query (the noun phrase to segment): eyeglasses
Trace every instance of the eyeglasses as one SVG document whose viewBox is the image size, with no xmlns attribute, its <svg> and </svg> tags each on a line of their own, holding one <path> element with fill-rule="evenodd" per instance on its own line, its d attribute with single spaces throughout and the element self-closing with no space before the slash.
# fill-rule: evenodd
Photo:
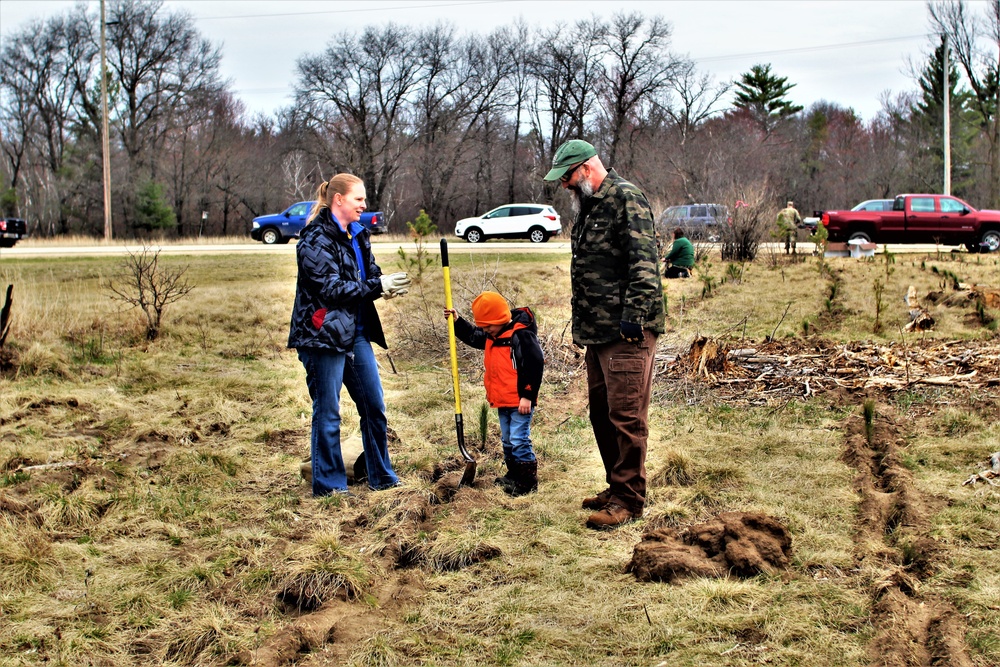
<svg viewBox="0 0 1000 667">
<path fill-rule="evenodd" d="M 567 183 L 571 179 L 573 174 L 578 168 L 585 163 L 581 162 L 570 169 L 561 176 L 559 180 L 563 183 Z"/>
</svg>

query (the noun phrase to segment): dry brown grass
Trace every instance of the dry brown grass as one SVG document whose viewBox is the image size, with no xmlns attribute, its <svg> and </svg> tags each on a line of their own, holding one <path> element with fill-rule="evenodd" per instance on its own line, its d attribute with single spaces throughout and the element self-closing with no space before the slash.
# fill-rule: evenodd
<svg viewBox="0 0 1000 667">
<path fill-rule="evenodd" d="M 606 534 L 588 531 L 578 499 L 603 487 L 603 472 L 589 431 L 581 356 L 569 343 L 568 262 L 566 255 L 455 256 L 451 271 L 461 312 L 481 289 L 495 289 L 535 311 L 549 364 L 533 431 L 541 481 L 538 494 L 510 500 L 490 483 L 502 467 L 494 413 L 483 449 L 474 422 L 483 401 L 480 353 L 460 348 L 467 437 L 479 462 L 478 484 L 442 503 L 435 475 L 457 455 L 439 269 L 407 297 L 379 305 L 392 350 L 378 353 L 395 440 L 391 446 L 404 487 L 350 498 L 313 499 L 299 477 L 298 464 L 308 450 L 310 406 L 299 362 L 284 346 L 294 284 L 294 258 L 289 255 L 165 257 L 186 267 L 196 290 L 166 313 L 161 340 L 148 344 L 131 314 L 114 311 L 97 287 L 114 259 L 2 260 L 0 281 L 15 282 L 14 326 L 7 342 L 19 351 L 19 369 L 0 380 L 0 502 L 0 560 L 0 654 L 3 664 L 216 665 L 266 645 L 314 606 L 349 605 L 356 619 L 296 658 L 299 665 L 794 665 L 868 665 L 875 629 L 874 596 L 915 557 L 910 534 L 858 537 L 855 471 L 842 460 L 847 423 L 866 397 L 846 394 L 777 401 L 764 396 L 719 400 L 703 382 L 658 380 L 651 415 L 649 504 L 643 520 Z M 683 353 L 697 334 L 727 338 L 734 347 L 754 347 L 770 336 L 807 349 L 815 340 L 987 339 L 997 334 L 970 319 L 971 307 L 934 306 L 935 331 L 903 337 L 903 293 L 913 283 L 921 295 L 941 287 L 940 267 L 975 282 L 997 284 L 995 256 L 899 256 L 888 282 L 884 333 L 871 334 L 875 311 L 870 283 L 885 270 L 875 261 L 827 260 L 840 279 L 837 309 L 826 306 L 829 281 L 813 259 L 746 264 L 738 282 L 715 257 L 716 289 L 704 300 L 697 279 L 666 283 L 672 330 L 660 340 L 661 354 Z M 878 414 L 896 415 L 903 462 L 929 507 L 927 535 L 941 545 L 931 574 L 919 581 L 921 593 L 949 601 L 964 620 L 966 649 L 974 665 L 1000 664 L 1000 565 L 996 554 L 1000 493 L 960 485 L 1000 439 L 996 391 L 913 387 L 874 397 Z M 645 529 L 688 526 L 732 509 L 762 512 L 781 519 L 793 535 L 793 564 L 783 576 L 641 584 L 623 570 Z M 345 429 L 356 430 L 356 412 L 345 398 Z M 74 464 L 19 472 L 20 468 L 54 463 Z M 409 572 L 420 586 L 398 583 Z"/>
</svg>

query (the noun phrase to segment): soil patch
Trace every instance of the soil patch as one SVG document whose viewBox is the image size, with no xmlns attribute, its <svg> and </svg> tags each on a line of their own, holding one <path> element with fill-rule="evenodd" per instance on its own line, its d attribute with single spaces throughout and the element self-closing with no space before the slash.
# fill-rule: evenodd
<svg viewBox="0 0 1000 667">
<path fill-rule="evenodd" d="M 685 576 L 701 576 L 720 577 L 730 575 L 749 577 L 762 573 L 771 574 L 788 567 L 791 555 L 791 537 L 786 527 L 772 517 L 760 513 L 726 512 L 708 522 L 692 526 L 684 530 L 662 529 L 645 534 L 634 550 L 633 557 L 627 568 L 640 581 L 674 581 Z"/>
<path fill-rule="evenodd" d="M 41 515 L 31 506 L 14 498 L 4 495 L 0 495 L 0 514 L 4 514 L 11 515 L 19 519 L 31 524 L 37 528 L 41 527 L 43 522 Z"/>
<path fill-rule="evenodd" d="M 388 573 L 371 592 L 379 601 L 375 608 L 359 600 L 361 596 L 336 585 L 307 586 L 291 591 L 286 588 L 278 593 L 278 600 L 286 604 L 290 615 L 305 611 L 255 651 L 245 651 L 236 658 L 240 664 L 273 667 L 302 661 L 305 655 L 322 651 L 322 664 L 345 664 L 365 641 L 379 632 L 387 618 L 398 618 L 404 609 L 416 604 L 423 592 L 421 569 L 457 570 L 501 555 L 501 551 L 487 541 L 450 540 L 434 518 L 445 506 L 448 525 L 465 525 L 473 522 L 471 516 L 496 503 L 483 491 L 493 485 L 479 477 L 471 487 L 459 485 L 465 463 L 457 458 L 437 462 L 423 477 L 432 484 L 430 493 L 405 486 L 374 493 L 360 493 L 358 500 L 358 515 L 341 525 L 341 539 L 345 545 L 357 545 L 373 534 L 385 535 L 383 545 L 374 551 L 381 559 L 380 570 Z"/>
<path fill-rule="evenodd" d="M 933 599 L 921 599 L 908 595 L 896 586 L 886 592 L 873 608 L 873 619 L 877 632 L 871 646 L 872 664 L 881 667 L 928 667 L 942 665 L 953 667 L 970 667 L 974 665 L 965 648 L 965 627 L 958 614 L 949 603 Z"/>
<path fill-rule="evenodd" d="M 304 615 L 274 635 L 257 650 L 241 652 L 236 659 L 236 663 L 258 667 L 276 667 L 300 661 L 304 655 L 322 649 L 324 664 L 345 664 L 363 641 L 377 633 L 387 618 L 398 616 L 418 599 L 424 589 L 418 577 L 409 573 L 401 573 L 388 577 L 379 589 L 376 607 L 339 600 L 333 601 L 314 613 Z"/>
<path fill-rule="evenodd" d="M 972 665 L 965 642 L 965 625 L 955 608 L 946 601 L 921 593 L 921 581 L 935 574 L 937 562 L 947 558 L 944 547 L 928 535 L 933 502 L 916 489 L 910 471 L 901 464 L 901 450 L 906 446 L 900 427 L 890 415 L 879 415 L 868 423 L 860 416 L 851 416 L 844 425 L 846 437 L 842 460 L 857 471 L 854 484 L 860 499 L 857 521 L 858 547 L 855 558 L 892 573 L 873 592 L 872 622 L 876 632 L 870 648 L 871 664 L 881 667 L 930 667 L 936 664 L 963 667 Z"/>
</svg>

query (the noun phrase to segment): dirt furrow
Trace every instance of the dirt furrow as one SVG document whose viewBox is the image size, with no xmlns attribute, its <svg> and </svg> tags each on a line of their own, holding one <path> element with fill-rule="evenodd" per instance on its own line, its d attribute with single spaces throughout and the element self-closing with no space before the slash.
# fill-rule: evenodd
<svg viewBox="0 0 1000 667">
<path fill-rule="evenodd" d="M 899 427 L 890 416 L 875 415 L 872 409 L 869 420 L 859 415 L 851 418 L 845 424 L 846 442 L 842 459 L 856 470 L 855 489 L 860 497 L 857 521 L 856 559 L 859 567 L 884 574 L 873 587 L 871 618 L 875 631 L 870 650 L 872 667 L 929 667 L 937 665 L 973 667 L 965 642 L 965 626 L 961 616 L 950 602 L 924 590 L 923 582 L 929 578 L 944 555 L 944 548 L 930 536 L 931 499 L 924 497 L 915 486 L 912 474 L 901 462 L 900 451 L 905 444 Z"/>
</svg>

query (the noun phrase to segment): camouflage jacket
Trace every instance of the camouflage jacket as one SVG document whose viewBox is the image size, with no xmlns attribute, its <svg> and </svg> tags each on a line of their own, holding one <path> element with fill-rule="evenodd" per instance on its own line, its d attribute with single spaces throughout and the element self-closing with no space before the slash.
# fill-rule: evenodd
<svg viewBox="0 0 1000 667">
<path fill-rule="evenodd" d="M 798 224 L 801 224 L 801 217 L 798 211 L 795 208 L 787 207 L 778 212 L 776 223 L 781 230 L 790 230 L 796 228 Z"/>
<path fill-rule="evenodd" d="M 635 185 L 623 179 L 614 170 L 610 170 L 599 189 L 590 197 L 584 200 L 572 230 L 572 251 L 571 270 L 573 339 L 579 345 L 599 344 L 620 340 L 620 320 L 636 323 L 658 334 L 665 332 L 665 319 L 659 261 L 652 212 L 644 195 Z"/>
</svg>

